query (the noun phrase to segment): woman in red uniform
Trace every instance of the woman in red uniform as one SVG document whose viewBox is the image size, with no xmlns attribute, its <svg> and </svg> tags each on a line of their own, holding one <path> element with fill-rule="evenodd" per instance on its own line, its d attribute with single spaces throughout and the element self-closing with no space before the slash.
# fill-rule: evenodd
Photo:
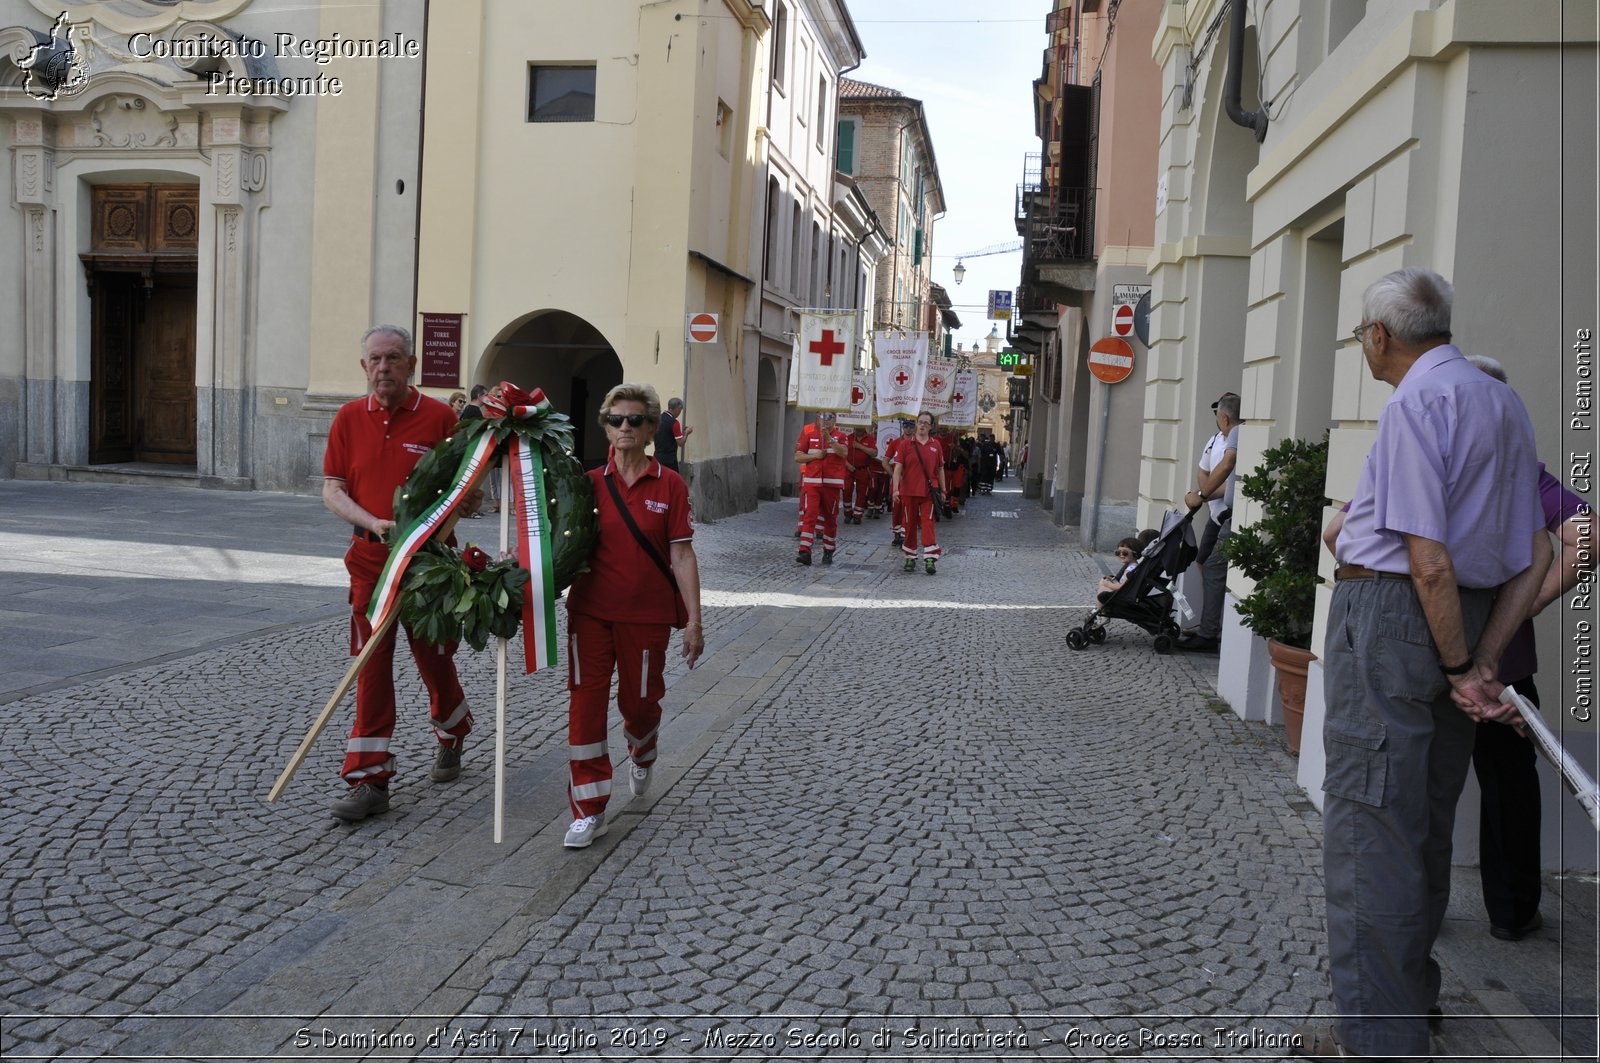
<svg viewBox="0 0 1600 1063">
<path fill-rule="evenodd" d="M 642 796 L 649 787 L 665 687 L 663 673 L 671 626 L 683 627 L 682 655 L 692 667 L 705 646 L 701 626 L 699 578 L 687 488 L 681 477 L 645 453 L 660 423 L 659 395 L 648 385 L 621 384 L 607 393 L 598 415 L 612 449 L 606 466 L 590 471 L 599 517 L 599 540 L 589 559 L 589 571 L 578 577 L 569 593 L 569 804 L 575 819 L 563 840 L 567 848 L 584 848 L 605 832 L 605 809 L 611 792 L 612 765 L 605 741 L 612 672 L 618 677 L 618 701 L 630 755 L 629 785 L 633 796 Z"/>
<path fill-rule="evenodd" d="M 892 490 L 903 506 L 905 571 L 915 571 L 920 530 L 927 574 L 936 575 L 936 560 L 942 555 L 936 539 L 932 496 L 935 486 L 943 494 L 946 489 L 943 451 L 938 440 L 932 438 L 933 416 L 923 411 L 917 418 L 915 435 L 903 440 L 893 459 Z"/>
</svg>

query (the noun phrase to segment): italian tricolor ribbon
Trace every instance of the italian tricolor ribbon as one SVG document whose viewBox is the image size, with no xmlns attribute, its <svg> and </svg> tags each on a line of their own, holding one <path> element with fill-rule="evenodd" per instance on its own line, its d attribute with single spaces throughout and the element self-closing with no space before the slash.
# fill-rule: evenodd
<svg viewBox="0 0 1600 1063">
<path fill-rule="evenodd" d="M 482 430 L 462 458 L 449 487 L 399 534 L 382 571 L 367 615 L 375 631 L 400 604 L 400 590 L 406 569 L 414 555 L 440 528 L 464 498 L 488 474 L 498 452 L 504 448 L 511 475 L 511 498 L 505 501 L 515 515 L 516 555 L 531 576 L 523 601 L 523 634 L 527 672 L 554 664 L 556 657 L 555 583 L 548 494 L 541 448 L 513 432 L 502 448 L 493 429 Z M 551 407 L 540 388 L 528 393 L 509 383 L 502 383 L 499 397 L 485 396 L 481 404 L 488 419 L 523 418 Z"/>
</svg>

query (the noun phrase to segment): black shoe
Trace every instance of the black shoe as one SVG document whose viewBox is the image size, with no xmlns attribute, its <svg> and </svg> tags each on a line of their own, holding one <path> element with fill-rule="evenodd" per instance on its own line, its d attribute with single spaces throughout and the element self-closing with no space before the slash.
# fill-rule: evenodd
<svg viewBox="0 0 1600 1063">
<path fill-rule="evenodd" d="M 1218 653 L 1220 648 L 1220 638 L 1207 638 L 1196 634 L 1185 636 L 1177 641 L 1175 648 L 1183 652 L 1206 653 Z"/>
<path fill-rule="evenodd" d="M 370 783 L 361 783 L 349 789 L 347 794 L 333 803 L 330 809 L 337 818 L 347 822 L 354 822 L 389 811 L 389 797 L 387 788 Z"/>
<path fill-rule="evenodd" d="M 437 749 L 435 762 L 431 772 L 432 781 L 445 782 L 453 780 L 460 774 L 461 766 L 461 750 L 456 747 L 447 746 L 440 744 Z"/>
<path fill-rule="evenodd" d="M 806 550 L 800 550 L 796 558 L 797 563 L 808 566 L 812 564 L 812 556 L 810 551 Z"/>
<path fill-rule="evenodd" d="M 902 534 L 897 533 L 893 536 L 891 545 L 897 547 L 902 545 L 904 541 L 904 538 Z"/>
<path fill-rule="evenodd" d="M 834 551 L 830 550 L 825 550 L 822 555 L 822 564 L 827 565 L 831 565 L 834 560 Z"/>
<path fill-rule="evenodd" d="M 1508 928 L 1491 925 L 1490 932 L 1495 939 L 1506 941 L 1519 941 L 1543 926 L 1542 916 L 1537 912 L 1522 926 L 1515 928 Z"/>
</svg>

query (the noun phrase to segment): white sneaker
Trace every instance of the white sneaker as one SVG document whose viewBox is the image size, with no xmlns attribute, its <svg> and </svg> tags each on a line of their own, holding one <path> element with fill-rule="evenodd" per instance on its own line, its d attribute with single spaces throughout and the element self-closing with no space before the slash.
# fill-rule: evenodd
<svg viewBox="0 0 1600 1063">
<path fill-rule="evenodd" d="M 629 787 L 631 794 L 635 797 L 644 796 L 648 791 L 650 784 L 652 772 L 652 766 L 643 766 L 630 761 Z"/>
<path fill-rule="evenodd" d="M 604 815 L 576 819 L 565 834 L 564 846 L 568 848 L 586 848 L 596 839 L 604 834 L 606 830 Z"/>
</svg>

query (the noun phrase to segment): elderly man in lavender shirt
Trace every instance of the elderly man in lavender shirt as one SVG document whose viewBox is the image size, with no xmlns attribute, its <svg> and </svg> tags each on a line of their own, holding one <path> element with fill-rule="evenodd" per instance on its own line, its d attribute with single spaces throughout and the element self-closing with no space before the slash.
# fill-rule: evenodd
<svg viewBox="0 0 1600 1063">
<path fill-rule="evenodd" d="M 1537 471 L 1532 426 L 1520 400 L 1509 387 L 1481 373 L 1450 342 L 1452 286 L 1430 270 L 1412 268 L 1385 275 L 1366 289 L 1358 338 L 1372 376 L 1394 386 L 1337 543 L 1338 564 L 1325 641 L 1325 885 L 1332 992 L 1339 1018 L 1333 1027 L 1301 1027 L 1296 1053 L 1314 1058 L 1428 1056 L 1427 1012 L 1437 1003 L 1440 975 L 1430 953 L 1448 904 L 1453 816 L 1470 762 L 1476 720 L 1508 720 L 1515 711 L 1499 703 L 1498 665 L 1503 650 L 1531 604 L 1550 558 L 1549 542 L 1537 520 Z"/>
</svg>

